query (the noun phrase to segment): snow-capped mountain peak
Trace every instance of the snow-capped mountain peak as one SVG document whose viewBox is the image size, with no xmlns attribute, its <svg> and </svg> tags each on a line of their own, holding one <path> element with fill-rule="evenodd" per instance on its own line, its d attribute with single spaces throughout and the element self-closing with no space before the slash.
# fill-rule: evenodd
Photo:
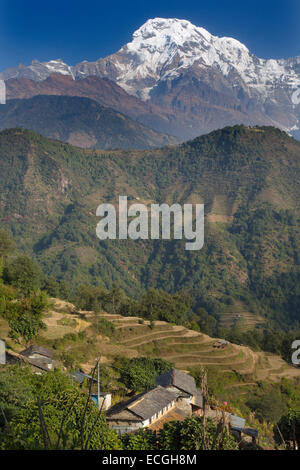
<svg viewBox="0 0 300 470">
<path fill-rule="evenodd" d="M 148 40 L 150 45 L 155 45 L 159 48 L 163 47 L 171 41 L 181 47 L 186 42 L 194 39 L 198 40 L 202 36 L 205 40 L 209 42 L 213 36 L 203 28 L 197 27 L 187 20 L 182 20 L 174 18 L 167 19 L 163 18 L 154 18 L 147 21 L 137 30 L 133 34 L 133 40 L 131 44 L 139 47 L 142 43 L 146 44 Z"/>
<path fill-rule="evenodd" d="M 229 37 L 220 37 L 210 34 L 206 29 L 193 25 L 190 21 L 173 18 L 154 18 L 149 20 L 133 33 L 132 41 L 121 48 L 119 52 L 113 55 L 113 64 L 115 68 L 115 81 L 127 91 L 147 100 L 151 91 L 158 81 L 174 78 L 182 73 L 183 69 L 187 69 L 196 63 L 200 67 L 213 67 L 225 76 L 231 72 L 239 75 L 246 85 L 264 86 L 268 82 L 276 81 L 285 73 L 284 64 L 279 61 L 258 59 L 252 54 L 246 46 L 236 39 Z M 296 76 L 291 79 L 297 86 L 298 84 Z"/>
<path fill-rule="evenodd" d="M 164 108 L 164 113 L 168 107 L 170 113 L 178 114 L 179 110 L 185 118 L 189 113 L 189 126 L 193 129 L 202 129 L 202 117 L 210 106 L 214 107 L 207 119 L 206 130 L 212 128 L 217 123 L 266 123 L 289 130 L 300 129 L 300 57 L 279 60 L 258 58 L 241 42 L 231 37 L 219 37 L 212 34 L 202 27 L 196 26 L 187 20 L 174 18 L 154 18 L 147 21 L 133 33 L 132 40 L 115 53 L 94 62 L 84 61 L 72 67 L 65 63 L 60 59 L 43 62 L 33 61 L 29 66 L 21 65 L 0 74 L 1 79 L 24 77 L 40 81 L 46 79 L 51 73 L 58 73 L 80 79 L 93 75 L 107 78 L 115 82 L 131 95 Z M 218 114 L 220 109 L 229 119 L 225 120 Z M 199 123 L 194 116 L 199 112 Z M 195 135 L 192 130 L 189 136 Z"/>
<path fill-rule="evenodd" d="M 231 72 L 237 72 L 247 85 L 261 86 L 269 85 L 278 80 L 285 80 L 286 72 L 285 61 L 259 59 L 252 54 L 246 46 L 234 38 L 214 36 L 202 27 L 197 27 L 187 20 L 157 18 L 149 20 L 134 32 L 131 42 L 121 48 L 118 54 L 127 56 L 125 63 L 120 62 L 116 65 L 119 71 L 116 81 L 130 92 L 133 92 L 131 82 L 133 77 L 163 79 L 180 75 L 183 68 L 188 68 L 196 62 L 201 66 L 214 67 L 222 72 L 225 77 Z M 299 75 L 292 72 L 286 80 L 296 87 L 300 85 Z"/>
</svg>

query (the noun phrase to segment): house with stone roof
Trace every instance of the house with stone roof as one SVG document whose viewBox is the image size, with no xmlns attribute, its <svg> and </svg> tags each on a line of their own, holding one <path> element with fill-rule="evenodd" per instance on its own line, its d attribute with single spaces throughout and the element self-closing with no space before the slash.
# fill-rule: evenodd
<svg viewBox="0 0 300 470">
<path fill-rule="evenodd" d="M 28 363 L 32 366 L 37 370 L 48 371 L 53 370 L 57 365 L 57 361 L 54 359 L 52 351 L 43 347 L 37 345 L 33 345 L 22 351 L 19 355 L 20 359 Z"/>
<path fill-rule="evenodd" d="M 173 419 L 183 419 L 193 413 L 202 409 L 203 400 L 200 392 L 197 388 L 194 379 L 190 376 L 176 369 L 171 369 L 170 371 L 157 377 L 156 382 L 157 386 L 154 388 L 131 398 L 123 403 L 118 403 L 107 411 L 107 424 L 120 434 L 127 432 L 134 432 L 141 428 L 148 427 L 152 429 L 159 429 L 166 422 Z"/>
<path fill-rule="evenodd" d="M 156 378 L 156 384 L 161 386 L 174 393 L 177 395 L 177 407 L 182 409 L 186 409 L 187 415 L 196 414 L 202 414 L 203 402 L 203 398 L 202 394 L 199 389 L 197 389 L 195 381 L 193 377 L 177 369 L 173 368 L 172 369 Z"/>
<path fill-rule="evenodd" d="M 107 411 L 106 418 L 109 426 L 120 434 L 136 431 L 141 428 L 148 427 L 155 421 L 157 420 L 173 408 L 177 399 L 177 395 L 161 386 L 158 386 L 153 389 L 135 396 L 125 402 L 116 404 Z"/>
</svg>

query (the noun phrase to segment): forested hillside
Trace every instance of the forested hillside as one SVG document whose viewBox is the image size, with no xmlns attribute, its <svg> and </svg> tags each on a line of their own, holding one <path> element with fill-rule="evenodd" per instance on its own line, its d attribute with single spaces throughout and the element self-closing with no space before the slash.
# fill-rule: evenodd
<svg viewBox="0 0 300 470">
<path fill-rule="evenodd" d="M 26 130 L 5 130 L 0 135 L 1 194 L 0 207 L 1 226 L 11 232 L 16 241 L 19 252 L 26 252 L 35 258 L 49 275 L 68 283 L 72 292 L 80 283 L 109 288 L 115 283 L 137 299 L 151 286 L 172 293 L 185 290 L 190 296 L 194 313 L 201 308 L 219 324 L 234 312 L 244 311 L 259 322 L 268 322 L 283 330 L 299 327 L 299 259 L 300 143 L 275 128 L 251 128 L 236 126 L 217 131 L 179 146 L 147 151 L 114 151 L 84 150 L 47 139 Z M 202 250 L 189 252 L 184 249 L 184 240 L 160 241 L 130 240 L 101 242 L 96 238 L 95 229 L 99 220 L 95 214 L 97 206 L 104 202 L 117 203 L 119 195 L 127 195 L 130 200 L 145 203 L 205 203 L 205 243 Z"/>
</svg>

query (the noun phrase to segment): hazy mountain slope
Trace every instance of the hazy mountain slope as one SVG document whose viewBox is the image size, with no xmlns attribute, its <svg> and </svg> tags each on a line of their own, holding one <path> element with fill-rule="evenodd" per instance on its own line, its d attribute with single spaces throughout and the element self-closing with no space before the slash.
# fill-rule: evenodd
<svg viewBox="0 0 300 470">
<path fill-rule="evenodd" d="M 139 293 L 144 286 L 159 287 L 169 291 L 185 288 L 191 291 L 197 305 L 205 305 L 208 310 L 217 313 L 229 297 L 241 299 L 261 313 L 275 318 L 284 328 L 299 321 L 300 278 L 299 267 L 300 256 L 299 231 L 300 171 L 300 144 L 280 131 L 272 128 L 257 128 L 233 127 L 214 132 L 177 147 L 146 151 L 86 151 L 48 140 L 29 131 L 13 130 L 3 131 L 0 135 L 1 189 L 1 224 L 11 229 L 17 238 L 20 248 L 34 253 L 50 274 L 70 280 L 74 283 L 87 281 L 109 286 L 115 280 L 129 292 Z M 103 202 L 117 202 L 118 195 L 127 194 L 133 200 L 138 197 L 141 202 L 205 202 L 206 216 L 205 247 L 196 253 L 184 250 L 185 241 L 113 241 L 101 242 L 96 238 L 95 230 L 98 219 L 95 215 L 96 207 Z"/>
<path fill-rule="evenodd" d="M 129 94 L 114 82 L 108 79 L 95 76 L 90 76 L 76 81 L 70 76 L 57 73 L 53 73 L 44 80 L 39 81 L 22 77 L 9 79 L 6 82 L 6 92 L 7 100 L 13 99 L 30 98 L 37 95 L 51 95 L 78 96 L 92 99 L 101 105 L 109 107 L 121 112 L 135 120 L 160 132 L 169 132 L 169 120 L 163 110 L 151 104 L 145 103 L 137 98 Z"/>
<path fill-rule="evenodd" d="M 175 142 L 175 139 L 156 132 L 142 125 L 122 114 L 110 108 L 104 107 L 87 98 L 58 96 L 44 96 L 40 95 L 30 99 L 18 100 L 11 100 L 0 107 L 0 129 L 18 127 L 27 128 L 45 136 L 73 144 L 85 148 L 138 148 L 142 149 L 160 146 Z"/>
</svg>

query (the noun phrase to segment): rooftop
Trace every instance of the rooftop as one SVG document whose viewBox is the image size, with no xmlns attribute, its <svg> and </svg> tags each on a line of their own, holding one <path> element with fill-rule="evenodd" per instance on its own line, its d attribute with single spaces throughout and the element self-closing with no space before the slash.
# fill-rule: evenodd
<svg viewBox="0 0 300 470">
<path fill-rule="evenodd" d="M 150 418 L 159 412 L 177 398 L 177 394 L 170 391 L 158 385 L 156 388 L 135 396 L 123 403 L 119 403 L 108 410 L 107 415 L 107 419 L 131 419 L 135 416 L 138 421 L 138 418 L 145 420 Z"/>
<path fill-rule="evenodd" d="M 75 379 L 77 383 L 78 382 L 81 385 L 84 381 L 85 380 L 87 381 L 92 380 L 93 382 L 97 382 L 97 379 L 89 375 L 84 373 L 81 371 L 76 371 L 71 373 L 70 372 L 70 377 Z"/>
<path fill-rule="evenodd" d="M 161 375 L 156 378 L 156 383 L 162 387 L 173 386 L 177 388 L 182 391 L 194 396 L 199 393 L 200 393 L 197 389 L 194 378 L 187 374 L 177 369 L 173 368 L 171 370 Z"/>
<path fill-rule="evenodd" d="M 44 356 L 48 358 L 53 359 L 53 354 L 51 350 L 47 349 L 37 345 L 33 345 L 24 350 L 20 353 L 23 356 L 28 357 L 33 354 L 38 354 Z"/>
</svg>

